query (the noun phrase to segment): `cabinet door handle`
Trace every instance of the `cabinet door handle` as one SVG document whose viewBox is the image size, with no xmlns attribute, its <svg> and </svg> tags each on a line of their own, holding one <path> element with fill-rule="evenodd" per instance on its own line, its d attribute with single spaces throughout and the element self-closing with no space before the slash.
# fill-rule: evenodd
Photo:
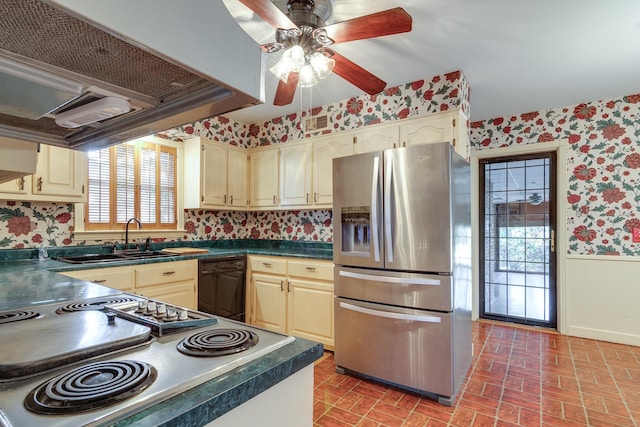
<svg viewBox="0 0 640 427">
<path fill-rule="evenodd" d="M 280 281 L 281 289 L 281 291 L 284 291 L 284 282 L 282 281 Z"/>
<path fill-rule="evenodd" d="M 273 198 L 273 203 L 275 206 L 276 202 L 276 195 L 274 195 Z"/>
<path fill-rule="evenodd" d="M 25 179 L 26 178 L 22 177 L 17 181 L 19 182 L 18 185 L 20 191 L 23 191 L 25 186 Z"/>
<path fill-rule="evenodd" d="M 309 193 L 306 193 L 306 202 L 309 203 L 310 196 Z"/>
<path fill-rule="evenodd" d="M 317 192 L 314 192 L 314 203 L 317 203 Z"/>
<path fill-rule="evenodd" d="M 94 280 L 91 282 L 98 284 L 106 283 L 108 281 L 105 279 L 96 279 L 98 280 Z"/>
<path fill-rule="evenodd" d="M 175 271 L 165 271 L 164 273 L 163 271 L 163 276 L 170 276 L 176 273 Z"/>
<path fill-rule="evenodd" d="M 406 141 L 403 142 L 403 147 L 404 147 L 408 146 L 406 145 Z"/>
<path fill-rule="evenodd" d="M 39 177 L 37 181 L 37 191 L 41 192 L 42 191 L 43 181 L 42 177 Z"/>
<path fill-rule="evenodd" d="M 262 263 L 265 268 L 271 268 L 272 266 L 272 264 L 267 262 L 264 262 Z"/>
<path fill-rule="evenodd" d="M 226 204 L 227 202 L 227 195 L 225 194 L 223 198 L 223 203 Z"/>
<path fill-rule="evenodd" d="M 306 265 L 305 270 L 311 272 L 315 272 L 316 270 L 316 268 L 314 267 L 307 266 Z"/>
<path fill-rule="evenodd" d="M 230 204 L 233 205 L 233 195 L 231 195 L 230 198 Z"/>
<path fill-rule="evenodd" d="M 290 282 L 287 281 L 287 292 L 290 293 L 291 291 Z"/>
</svg>

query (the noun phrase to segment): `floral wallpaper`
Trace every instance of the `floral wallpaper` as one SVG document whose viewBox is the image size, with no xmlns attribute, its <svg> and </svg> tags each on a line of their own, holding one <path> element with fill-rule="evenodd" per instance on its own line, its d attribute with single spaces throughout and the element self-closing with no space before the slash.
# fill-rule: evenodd
<svg viewBox="0 0 640 427">
<path fill-rule="evenodd" d="M 287 240 L 297 240 L 327 242 L 331 242 L 333 235 L 331 210 L 270 211 L 245 212 L 235 211 L 215 211 L 189 210 L 185 213 L 185 233 L 184 240 L 252 239 Z"/>
<path fill-rule="evenodd" d="M 63 246 L 72 244 L 71 234 L 73 230 L 73 204 L 34 203 L 26 202 L 0 201 L 0 248 L 28 248 L 44 246 Z"/>
<path fill-rule="evenodd" d="M 472 149 L 480 150 L 524 144 L 544 143 L 561 138 L 567 138 L 569 148 L 567 169 L 568 235 L 568 253 L 580 255 L 640 255 L 640 243 L 632 242 L 632 229 L 640 226 L 640 93 L 608 100 L 585 103 L 572 106 L 497 118 L 471 124 L 471 135 Z"/>
<path fill-rule="evenodd" d="M 426 115 L 459 108 L 469 117 L 470 113 L 470 85 L 461 71 L 454 71 L 447 74 L 435 76 L 427 80 L 421 80 L 385 89 L 382 93 L 375 95 L 363 95 L 298 113 L 277 117 L 265 122 L 245 125 L 220 116 L 189 124 L 156 135 L 176 140 L 198 136 L 247 148 L 297 141 L 314 135 L 304 133 L 304 122 L 309 115 L 328 115 L 329 126 L 322 134 L 356 129 L 364 126 Z"/>
</svg>

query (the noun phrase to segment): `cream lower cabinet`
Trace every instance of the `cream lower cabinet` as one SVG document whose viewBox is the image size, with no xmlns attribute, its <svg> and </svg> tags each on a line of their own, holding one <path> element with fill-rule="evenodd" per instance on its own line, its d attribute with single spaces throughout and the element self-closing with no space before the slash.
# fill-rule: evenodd
<svg viewBox="0 0 640 427">
<path fill-rule="evenodd" d="M 320 342 L 328 349 L 333 349 L 334 344 L 333 305 L 333 265 L 330 261 L 296 258 L 249 256 L 249 299 L 248 303 L 249 323 L 270 330 Z"/>
<path fill-rule="evenodd" d="M 67 276 L 88 281 L 146 297 L 163 301 L 169 304 L 197 310 L 197 260 L 185 260 L 181 261 L 152 263 L 148 264 L 72 271 L 59 273 Z"/>
<path fill-rule="evenodd" d="M 133 266 L 125 266 L 121 267 L 101 268 L 95 269 L 81 270 L 62 272 L 60 274 L 78 279 L 84 280 L 116 289 L 128 292 L 134 292 L 135 284 L 135 270 Z"/>
</svg>

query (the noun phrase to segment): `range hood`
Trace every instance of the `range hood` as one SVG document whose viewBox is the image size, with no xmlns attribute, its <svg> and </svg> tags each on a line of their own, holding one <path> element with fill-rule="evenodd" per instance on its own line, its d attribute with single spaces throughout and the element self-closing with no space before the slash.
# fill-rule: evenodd
<svg viewBox="0 0 640 427">
<path fill-rule="evenodd" d="M 175 2 L 167 0 L 105 1 L 76 1 L 0 0 L 0 8 L 4 11 L 0 17 L 0 48 L 0 136 L 82 150 L 97 149 L 206 118 L 222 114 L 262 102 L 263 97 L 262 56 L 259 48 L 237 25 L 221 2 Z M 195 10 L 187 10 L 189 3 Z"/>
</svg>

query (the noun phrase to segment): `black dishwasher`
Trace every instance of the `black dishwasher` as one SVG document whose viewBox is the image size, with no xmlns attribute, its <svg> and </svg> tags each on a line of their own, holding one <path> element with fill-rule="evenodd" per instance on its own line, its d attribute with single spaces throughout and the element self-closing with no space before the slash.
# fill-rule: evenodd
<svg viewBox="0 0 640 427">
<path fill-rule="evenodd" d="M 246 257 L 234 257 L 199 260 L 198 290 L 198 310 L 204 312 L 239 321 L 245 321 L 245 291 Z"/>
</svg>

